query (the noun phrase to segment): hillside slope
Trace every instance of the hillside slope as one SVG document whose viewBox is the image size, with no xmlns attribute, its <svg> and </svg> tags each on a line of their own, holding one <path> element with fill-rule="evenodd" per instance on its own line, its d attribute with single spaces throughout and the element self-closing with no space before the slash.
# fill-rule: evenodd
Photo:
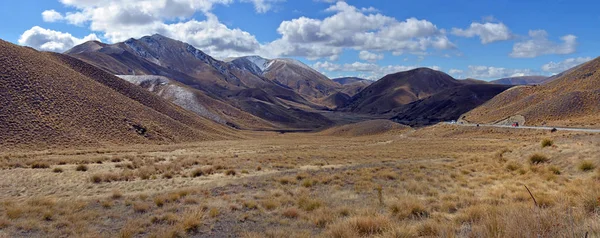
<svg viewBox="0 0 600 238">
<path fill-rule="evenodd" d="M 507 85 L 481 84 L 471 84 L 444 90 L 430 97 L 416 101 L 393 110 L 396 116 L 392 118 L 393 121 L 412 126 L 422 126 L 429 125 L 444 121 L 457 120 L 463 114 L 481 105 L 500 93 L 508 89 L 513 86 Z"/>
<path fill-rule="evenodd" d="M 35 146 L 39 148 L 54 146 L 67 146 L 109 144 L 155 143 L 167 143 L 230 138 L 236 133 L 231 130 L 191 113 L 164 100 L 157 96 L 81 61 L 60 54 L 39 52 L 29 48 L 17 46 L 0 40 L 0 84 L 0 98 L 4 103 L 0 104 L 0 125 L 0 146 L 7 147 Z"/>
<path fill-rule="evenodd" d="M 550 82 L 537 86 L 519 86 L 506 91 L 479 107 L 465 114 L 463 119 L 470 122 L 487 123 L 496 123 L 515 116 L 524 116 L 525 124 L 530 125 L 584 126 L 598 126 L 600 122 L 600 58 L 596 59 L 567 72 Z"/>
<path fill-rule="evenodd" d="M 217 60 L 188 44 L 159 35 L 152 35 L 111 45 L 104 44 L 97 42 L 87 42 L 66 52 L 69 55 L 87 62 L 116 75 L 154 75 L 163 76 L 180 83 L 177 87 L 185 86 L 185 90 L 178 90 L 182 95 L 174 95 L 172 90 L 169 98 L 190 98 L 188 93 L 193 92 L 194 96 L 194 101 L 200 104 L 186 108 L 206 109 L 197 110 L 221 115 L 220 119 L 212 115 L 203 115 L 217 122 L 240 126 L 246 128 L 268 128 L 272 126 L 279 128 L 316 128 L 331 124 L 328 120 L 315 113 L 308 112 L 299 108 L 319 109 L 323 107 L 310 102 L 286 86 L 252 73 L 233 64 Z M 258 89 L 273 97 L 273 101 L 268 103 L 260 98 L 255 98 L 253 94 L 245 93 Z M 247 112 L 253 115 L 242 115 Z"/>
<path fill-rule="evenodd" d="M 426 98 L 446 89 L 463 85 L 461 82 L 442 72 L 426 68 L 419 68 L 411 70 L 388 75 L 377 81 L 364 89 L 353 97 L 344 108 L 344 110 L 359 113 L 380 114 L 389 113 L 394 109 L 403 105 L 422 99 Z"/>
</svg>

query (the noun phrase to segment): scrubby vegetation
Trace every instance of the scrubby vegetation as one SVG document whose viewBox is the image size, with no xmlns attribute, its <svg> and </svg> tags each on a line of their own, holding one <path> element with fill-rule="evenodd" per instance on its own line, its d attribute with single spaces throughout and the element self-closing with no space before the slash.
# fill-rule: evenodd
<svg viewBox="0 0 600 238">
<path fill-rule="evenodd" d="M 549 134 L 536 131 L 513 131 L 506 129 L 459 128 L 448 126 L 438 126 L 410 132 L 401 137 L 395 134 L 353 138 L 305 134 L 274 135 L 267 133 L 248 140 L 197 143 L 188 145 L 115 148 L 81 151 L 51 151 L 32 153 L 13 152 L 0 155 L 1 174 L 0 230 L 9 235 L 25 234 L 32 236 L 185 237 L 231 235 L 243 237 L 562 237 L 600 236 L 599 210 L 600 172 L 593 163 L 584 170 L 581 165 L 594 160 L 580 160 L 581 155 L 592 158 L 600 156 L 600 146 L 591 140 L 596 135 L 574 134 L 563 132 L 552 133 L 552 139 L 561 138 L 560 150 L 541 150 L 539 142 Z M 52 169 L 32 169 L 32 161 L 46 162 Z M 86 165 L 87 173 L 75 171 L 81 165 Z M 23 185 L 36 189 L 22 190 Z"/>
</svg>

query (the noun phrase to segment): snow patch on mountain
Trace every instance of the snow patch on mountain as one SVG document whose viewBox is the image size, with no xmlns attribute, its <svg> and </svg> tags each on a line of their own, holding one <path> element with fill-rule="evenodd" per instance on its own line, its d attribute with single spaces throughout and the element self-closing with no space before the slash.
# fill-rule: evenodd
<svg viewBox="0 0 600 238">
<path fill-rule="evenodd" d="M 223 124 L 227 122 L 219 116 L 209 110 L 199 101 L 194 93 L 183 87 L 176 84 L 171 83 L 171 80 L 163 76 L 153 75 L 116 75 L 119 77 L 131 83 L 142 87 L 151 92 L 155 93 L 164 98 L 185 109 L 211 120 Z"/>
</svg>

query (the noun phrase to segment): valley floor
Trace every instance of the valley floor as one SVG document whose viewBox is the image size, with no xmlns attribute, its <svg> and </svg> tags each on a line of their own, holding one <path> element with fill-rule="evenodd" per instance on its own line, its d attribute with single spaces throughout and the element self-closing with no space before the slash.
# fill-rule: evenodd
<svg viewBox="0 0 600 238">
<path fill-rule="evenodd" d="M 139 146 L 98 149 L 0 153 L 0 237 L 63 237 L 68 236 L 89 237 L 369 237 L 585 237 L 600 237 L 600 172 L 595 168 L 600 161 L 600 135 L 581 132 L 555 132 L 536 130 L 512 130 L 508 128 L 485 128 L 440 125 L 416 130 L 406 130 L 362 137 L 337 137 L 306 133 L 251 133 L 246 140 L 206 142 L 191 144 L 163 146 Z"/>
</svg>

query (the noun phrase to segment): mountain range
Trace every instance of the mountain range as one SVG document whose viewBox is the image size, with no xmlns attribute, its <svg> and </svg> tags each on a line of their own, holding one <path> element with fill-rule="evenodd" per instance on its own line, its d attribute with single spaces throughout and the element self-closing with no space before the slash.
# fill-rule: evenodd
<svg viewBox="0 0 600 238">
<path fill-rule="evenodd" d="M 331 79 L 301 62 L 291 59 L 267 59 L 256 55 L 218 60 L 186 43 L 158 35 L 153 35 L 113 44 L 90 41 L 74 47 L 63 54 L 43 52 L 2 41 L 0 82 L 5 85 L 0 92 L 1 99 L 10 103 L 2 105 L 0 136 L 2 145 L 40 144 L 48 145 L 146 143 L 172 143 L 211 139 L 240 138 L 239 130 L 301 131 L 326 129 L 333 125 L 373 118 L 389 119 L 409 126 L 426 126 L 442 121 L 461 119 L 468 122 L 485 123 L 507 123 L 514 120 L 533 125 L 552 124 L 574 126 L 580 125 L 593 126 L 600 122 L 600 90 L 596 69 L 600 68 L 598 59 L 551 77 L 538 76 L 509 78 L 488 82 L 472 79 L 458 80 L 442 72 L 426 68 L 421 68 L 390 74 L 376 81 L 350 77 Z"/>
</svg>

